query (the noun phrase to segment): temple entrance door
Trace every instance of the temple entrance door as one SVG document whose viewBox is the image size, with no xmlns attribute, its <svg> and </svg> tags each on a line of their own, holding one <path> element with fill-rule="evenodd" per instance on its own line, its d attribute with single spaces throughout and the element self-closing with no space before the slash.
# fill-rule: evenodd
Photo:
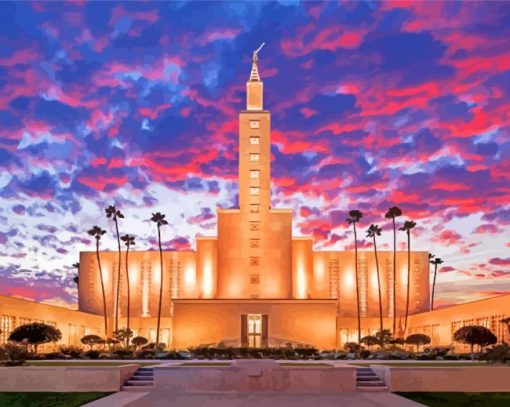
<svg viewBox="0 0 510 407">
<path fill-rule="evenodd" d="M 268 329 L 268 316 L 260 314 L 248 314 L 241 316 L 241 346 L 245 347 L 256 348 L 264 347 L 268 346 L 268 337 L 267 333 Z"/>
<path fill-rule="evenodd" d="M 248 347 L 253 348 L 261 348 L 262 326 L 262 315 L 258 314 L 248 314 Z"/>
</svg>

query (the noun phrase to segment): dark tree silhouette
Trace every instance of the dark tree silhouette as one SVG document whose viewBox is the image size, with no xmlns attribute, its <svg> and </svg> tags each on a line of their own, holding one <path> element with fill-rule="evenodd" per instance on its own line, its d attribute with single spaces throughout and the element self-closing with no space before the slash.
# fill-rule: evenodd
<svg viewBox="0 0 510 407">
<path fill-rule="evenodd" d="M 473 353 L 474 345 L 479 345 L 480 347 L 484 347 L 493 344 L 497 343 L 497 337 L 493 334 L 491 330 L 483 326 L 464 326 L 456 331 L 454 334 L 454 341 L 462 343 L 469 344 L 471 348 L 471 353 Z"/>
<path fill-rule="evenodd" d="M 411 281 L 410 277 L 411 273 L 411 231 L 417 224 L 413 221 L 405 221 L 404 225 L 398 230 L 405 231 L 407 235 L 407 267 L 407 279 L 406 302 L 406 309 L 404 327 L 404 333 L 408 332 L 407 331 L 407 327 L 409 311 L 410 289 L 410 285 Z"/>
<path fill-rule="evenodd" d="M 394 207 L 389 208 L 384 217 L 392 220 L 393 234 L 393 289 L 392 287 L 393 295 L 393 333 L 394 337 L 397 333 L 396 322 L 397 315 L 396 292 L 396 223 L 395 219 L 403 214 L 400 208 L 394 206 Z"/>
<path fill-rule="evenodd" d="M 135 245 L 135 240 L 134 236 L 127 234 L 123 236 L 122 235 L 121 240 L 126 244 L 126 253 L 125 260 L 126 274 L 127 296 L 127 331 L 130 332 L 130 290 L 129 269 L 129 265 L 128 258 L 130 246 Z M 129 344 L 129 336 L 127 336 L 126 345 L 127 347 Z"/>
<path fill-rule="evenodd" d="M 61 331 L 54 327 L 43 323 L 34 322 L 32 323 L 26 324 L 19 326 L 12 331 L 8 339 L 9 341 L 20 342 L 26 340 L 28 344 L 33 346 L 34 352 L 36 354 L 38 345 L 46 343 L 59 341 L 62 337 Z"/>
<path fill-rule="evenodd" d="M 158 237 L 158 241 L 160 256 L 160 283 L 159 302 L 158 309 L 157 326 L 156 339 L 155 343 L 159 345 L 161 314 L 162 303 L 163 283 L 163 260 L 161 240 L 161 232 L 160 230 L 162 225 L 166 225 L 169 223 L 165 219 L 165 215 L 159 212 L 155 212 L 152 216 L 150 220 L 155 223 L 156 223 L 157 227 Z"/>
<path fill-rule="evenodd" d="M 144 337 L 138 336 L 136 337 L 135 337 L 131 340 L 132 344 L 139 348 L 142 346 L 147 344 L 148 343 L 148 339 Z"/>
<path fill-rule="evenodd" d="M 431 338 L 425 334 L 421 334 L 417 333 L 418 334 L 413 334 L 408 336 L 405 341 L 406 344 L 415 345 L 417 348 L 418 353 L 420 349 L 419 349 L 421 345 L 426 345 L 431 343 Z"/>
<path fill-rule="evenodd" d="M 377 225 L 371 224 L 369 228 L 367 229 L 366 233 L 368 238 L 373 238 L 374 251 L 375 255 L 376 269 L 377 274 L 378 288 L 379 312 L 380 326 L 380 330 L 382 333 L 383 329 L 383 319 L 382 302 L 381 287 L 380 274 L 378 258 L 377 246 L 376 241 L 376 236 L 381 236 L 382 229 Z"/>
<path fill-rule="evenodd" d="M 432 255 L 431 258 L 433 259 L 429 262 L 434 265 L 434 273 L 432 289 L 431 304 L 431 310 L 435 309 L 434 308 L 435 284 L 436 285 L 437 270 L 438 266 L 439 265 L 443 263 L 443 260 L 439 258 Z"/>
<path fill-rule="evenodd" d="M 86 335 L 80 339 L 81 343 L 85 345 L 90 346 L 90 350 L 93 350 L 93 346 L 104 342 L 104 340 L 100 337 L 98 335 L 90 334 L 91 335 Z"/>
<path fill-rule="evenodd" d="M 114 304 L 115 308 L 115 331 L 118 330 L 119 310 L 120 286 L 121 264 L 121 246 L 119 233 L 118 222 L 118 218 L 124 218 L 123 214 L 114 206 L 110 205 L 105 211 L 107 218 L 111 218 L 114 222 L 116 231 L 116 237 L 118 245 L 118 262 L 116 295 L 115 298 L 116 303 Z"/>
<path fill-rule="evenodd" d="M 106 231 L 97 226 L 95 226 L 87 232 L 88 234 L 96 239 L 96 255 L 100 276 L 101 287 L 102 291 L 103 303 L 104 321 L 105 331 L 105 337 L 109 336 L 108 335 L 107 311 L 106 300 L 106 296 L 103 278 L 103 274 L 101 264 L 99 252 L 99 242 L 101 238 L 106 232 Z"/>
<path fill-rule="evenodd" d="M 358 223 L 363 216 L 359 210 L 349 210 L 349 216 L 346 220 L 348 224 L 353 225 L 354 236 L 355 256 L 355 276 L 356 284 L 357 306 L 357 312 L 358 334 L 358 344 L 362 343 L 361 342 L 361 322 L 360 307 L 359 288 L 358 265 L 357 233 L 356 223 Z"/>
<path fill-rule="evenodd" d="M 73 281 L 77 286 L 79 289 L 79 273 L 80 263 L 78 262 L 73 264 L 73 267 L 77 269 L 78 274 L 77 274 L 73 277 Z"/>
</svg>

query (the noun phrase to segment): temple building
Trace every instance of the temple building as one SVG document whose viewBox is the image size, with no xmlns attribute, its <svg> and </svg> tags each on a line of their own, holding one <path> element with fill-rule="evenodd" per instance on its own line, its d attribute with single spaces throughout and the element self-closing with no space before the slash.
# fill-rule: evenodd
<svg viewBox="0 0 510 407">
<path fill-rule="evenodd" d="M 239 112 L 239 208 L 217 210 L 217 236 L 197 237 L 195 251 L 163 251 L 163 281 L 160 280 L 160 260 L 158 251 L 130 251 L 129 267 L 131 327 L 136 334 L 155 341 L 160 284 L 164 284 L 160 338 L 168 347 L 180 349 L 201 345 L 251 346 L 280 346 L 288 343 L 310 345 L 323 349 L 341 348 L 346 342 L 357 341 L 357 301 L 354 251 L 314 251 L 312 237 L 292 235 L 292 209 L 271 207 L 271 156 L 270 152 L 271 114 L 263 105 L 263 83 L 259 76 L 257 56 L 255 51 L 250 77 L 246 85 L 246 109 Z M 394 314 L 398 321 L 398 337 L 418 332 L 431 336 L 433 345 L 453 345 L 453 329 L 464 325 L 483 324 L 492 329 L 500 341 L 508 341 L 510 335 L 499 321 L 510 313 L 510 295 L 450 307 L 431 312 L 428 251 L 411 251 L 409 322 L 407 332 L 403 330 L 407 288 L 407 252 L 396 252 L 396 281 L 393 281 L 393 251 L 380 251 L 378 256 L 380 272 L 383 315 L 385 328 L 391 329 Z M 78 311 L 41 304 L 30 306 L 31 302 L 0 296 L 0 342 L 5 341 L 10 330 L 28 320 L 44 320 L 43 315 L 51 315 L 51 322 L 62 330 L 64 343 L 78 343 L 80 337 L 89 333 L 103 334 L 103 307 L 100 276 L 95 252 L 80 252 Z M 373 251 L 358 251 L 359 300 L 362 323 L 362 337 L 379 331 L 379 305 L 377 272 Z M 121 285 L 119 328 L 126 326 L 127 296 L 125 265 L 121 263 L 121 279 L 117 281 L 118 256 L 117 252 L 100 252 L 110 328 L 114 325 L 116 288 Z M 393 287 L 395 283 L 396 305 L 394 310 Z"/>
<path fill-rule="evenodd" d="M 292 209 L 271 208 L 271 155 L 270 151 L 271 115 L 264 107 L 263 83 L 259 75 L 256 52 L 254 53 L 252 68 L 246 87 L 246 109 L 239 112 L 239 208 L 217 210 L 217 236 L 197 238 L 196 251 L 164 251 L 162 339 L 171 346 L 180 348 L 221 342 L 237 346 L 275 346 L 289 342 L 314 345 L 323 348 L 334 348 L 340 343 L 355 339 L 350 322 L 357 314 L 354 259 L 354 252 L 332 251 L 314 251 L 312 237 L 292 235 Z M 160 286 L 159 251 L 146 251 L 130 253 L 131 308 L 132 326 L 137 334 L 154 339 Z M 81 252 L 80 263 L 79 311 L 102 315 L 101 290 L 95 252 Z M 361 317 L 377 319 L 379 314 L 377 278 L 373 251 L 359 253 L 358 263 Z M 429 277 L 428 252 L 411 252 L 411 279 L 410 312 L 415 313 L 429 310 Z M 384 316 L 393 316 L 393 252 L 379 252 Z M 407 268 L 407 252 L 398 252 L 397 257 L 397 315 L 405 313 Z M 105 267 L 105 283 L 108 294 L 107 303 L 112 304 L 116 288 L 117 252 L 101 252 L 102 263 Z M 123 292 L 120 306 L 122 318 L 126 316 L 125 272 L 119 281 Z M 109 313 L 113 318 L 113 306 Z"/>
</svg>

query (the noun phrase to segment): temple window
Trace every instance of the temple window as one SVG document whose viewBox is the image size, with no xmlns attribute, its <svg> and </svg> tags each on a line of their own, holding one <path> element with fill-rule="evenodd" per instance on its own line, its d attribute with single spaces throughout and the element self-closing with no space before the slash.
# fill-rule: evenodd
<svg viewBox="0 0 510 407">
<path fill-rule="evenodd" d="M 253 195 L 259 195 L 260 193 L 260 188 L 256 187 L 251 187 L 250 190 L 250 194 Z"/>
<path fill-rule="evenodd" d="M 250 156 L 250 161 L 254 162 L 258 162 L 259 160 L 259 154 L 253 153 L 251 153 Z"/>
<path fill-rule="evenodd" d="M 253 129 L 258 129 L 260 124 L 258 120 L 250 120 L 250 128 Z"/>
<path fill-rule="evenodd" d="M 259 145 L 260 143 L 260 138 L 255 136 L 251 136 L 253 137 L 250 137 L 250 144 L 253 145 Z"/>
<path fill-rule="evenodd" d="M 259 179 L 260 173 L 260 171 L 256 170 L 250 170 L 250 178 L 253 179 Z"/>
</svg>

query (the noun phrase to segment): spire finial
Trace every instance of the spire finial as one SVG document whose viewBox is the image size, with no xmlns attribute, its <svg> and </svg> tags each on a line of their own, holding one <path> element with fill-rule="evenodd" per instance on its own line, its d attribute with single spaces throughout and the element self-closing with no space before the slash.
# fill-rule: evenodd
<svg viewBox="0 0 510 407">
<path fill-rule="evenodd" d="M 260 81 L 260 76 L 259 76 L 257 63 L 258 59 L 258 54 L 265 44 L 265 42 L 263 42 L 259 47 L 258 49 L 253 52 L 253 63 L 250 77 L 250 81 Z"/>
</svg>

